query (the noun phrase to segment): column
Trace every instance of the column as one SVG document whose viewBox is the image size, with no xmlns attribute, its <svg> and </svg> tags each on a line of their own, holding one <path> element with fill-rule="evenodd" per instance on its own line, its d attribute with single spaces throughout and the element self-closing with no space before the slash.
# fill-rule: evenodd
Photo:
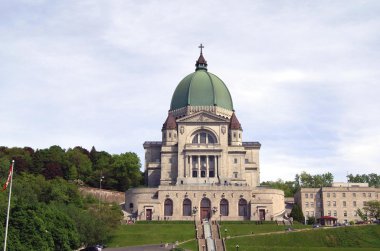
<svg viewBox="0 0 380 251">
<path fill-rule="evenodd" d="M 188 162 L 188 157 L 186 154 L 185 156 L 184 171 L 184 175 L 185 179 L 187 176 Z"/>
<path fill-rule="evenodd" d="M 201 177 L 201 169 L 200 156 L 199 155 L 197 156 L 198 160 L 198 176 L 196 177 Z"/>
<path fill-rule="evenodd" d="M 206 155 L 206 177 L 209 177 L 209 157 L 210 156 Z"/>
<path fill-rule="evenodd" d="M 215 162 L 216 174 L 220 180 L 219 165 L 218 164 L 219 160 L 218 162 L 218 156 L 216 155 L 213 157 L 215 158 Z M 220 181 L 219 179 L 219 183 Z"/>
</svg>

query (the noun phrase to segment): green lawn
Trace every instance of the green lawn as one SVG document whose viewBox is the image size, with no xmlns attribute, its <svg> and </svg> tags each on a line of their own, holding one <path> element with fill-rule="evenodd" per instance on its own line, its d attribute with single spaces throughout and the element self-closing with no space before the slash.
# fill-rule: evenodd
<svg viewBox="0 0 380 251">
<path fill-rule="evenodd" d="M 291 226 L 278 225 L 274 223 L 267 223 L 260 225 L 256 225 L 256 223 L 254 222 L 249 222 L 245 221 L 243 222 L 222 222 L 221 228 L 222 236 L 225 237 L 225 235 L 229 236 L 246 235 L 253 233 L 255 234 L 258 233 L 274 232 L 279 231 L 283 231 Z M 297 223 L 296 223 L 291 227 L 295 229 L 307 228 L 311 228 L 311 226 L 305 225 L 307 226 Z M 225 231 L 227 228 L 227 232 Z"/>
<path fill-rule="evenodd" d="M 310 231 L 300 232 L 289 232 L 282 234 L 267 235 L 248 237 L 240 237 L 229 239 L 226 242 L 228 250 L 236 250 L 236 245 L 239 244 L 239 251 L 270 250 L 270 251 L 289 250 L 332 250 L 336 251 L 345 250 L 358 250 L 362 251 L 367 250 L 380 250 L 380 226 L 376 225 L 371 226 L 347 227 L 320 229 L 314 229 Z"/>
<path fill-rule="evenodd" d="M 163 223 L 161 222 L 153 223 L 155 222 L 148 223 L 140 222 L 137 224 L 127 225 L 123 225 L 116 229 L 110 240 L 107 244 L 108 247 L 121 247 L 143 245 L 149 244 L 172 243 L 179 240 L 179 242 L 195 238 L 194 224 L 191 222 L 181 222 L 183 223 L 173 222 L 174 223 L 167 222 Z"/>
<path fill-rule="evenodd" d="M 301 251 L 308 250 L 313 251 L 324 250 L 343 251 L 354 251 L 354 250 L 367 251 L 380 250 L 380 225 L 360 226 L 356 226 L 333 228 L 311 229 L 311 227 L 297 224 L 292 227 L 296 229 L 308 228 L 308 231 L 300 232 L 285 232 L 285 226 L 278 226 L 275 224 L 269 224 L 257 225 L 251 222 L 223 222 L 221 229 L 223 233 L 227 228 L 227 235 L 233 237 L 226 242 L 228 251 L 232 251 L 236 250 L 236 244 L 239 244 L 239 251 L 254 251 L 258 250 L 271 251 L 291 251 L 289 250 Z M 194 239 L 195 232 L 193 222 L 138 222 L 137 224 L 129 225 L 123 225 L 116 229 L 110 241 L 107 243 L 109 247 L 120 247 L 152 244 L 180 242 L 187 240 L 192 240 L 180 246 L 193 251 L 197 250 L 197 243 Z M 281 232 L 277 234 L 242 237 L 238 237 L 241 235 L 267 233 L 270 232 Z"/>
</svg>

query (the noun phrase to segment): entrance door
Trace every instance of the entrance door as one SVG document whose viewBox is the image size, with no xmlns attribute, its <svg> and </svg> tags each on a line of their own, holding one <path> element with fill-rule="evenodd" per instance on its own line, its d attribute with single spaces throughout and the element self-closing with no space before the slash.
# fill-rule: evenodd
<svg viewBox="0 0 380 251">
<path fill-rule="evenodd" d="M 259 209 L 259 214 L 260 220 L 265 220 L 265 209 Z"/>
<path fill-rule="evenodd" d="M 151 221 L 152 219 L 152 209 L 146 209 L 146 219 L 147 221 Z"/>
<path fill-rule="evenodd" d="M 201 206 L 200 215 L 202 221 L 204 219 L 209 220 L 211 216 L 211 203 L 209 199 L 207 198 L 203 198 L 201 201 Z"/>
</svg>

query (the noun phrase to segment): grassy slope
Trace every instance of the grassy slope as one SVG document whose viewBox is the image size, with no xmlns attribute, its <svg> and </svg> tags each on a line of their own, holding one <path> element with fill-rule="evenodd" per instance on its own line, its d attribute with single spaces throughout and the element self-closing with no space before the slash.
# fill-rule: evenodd
<svg viewBox="0 0 380 251">
<path fill-rule="evenodd" d="M 290 232 L 282 234 L 235 238 L 227 240 L 227 250 L 236 250 L 236 244 L 239 244 L 239 251 L 268 250 L 327 250 L 331 249 L 335 251 L 340 250 L 380 250 L 380 226 L 373 225 L 371 226 L 345 227 L 330 229 L 314 229 L 310 231 L 300 232 Z"/>
<path fill-rule="evenodd" d="M 112 247 L 121 247 L 143 245 L 149 244 L 172 243 L 176 241 L 182 242 L 180 241 L 188 240 L 194 238 L 195 233 L 194 228 L 194 224 L 189 222 L 180 224 L 176 223 L 171 223 L 169 222 L 165 224 L 139 223 L 140 224 L 124 225 L 120 226 L 114 233 L 107 246 Z"/>
<path fill-rule="evenodd" d="M 280 225 L 278 226 L 274 223 L 268 224 L 268 223 L 260 225 L 257 225 L 253 222 L 233 222 L 231 223 L 227 222 L 223 222 L 221 226 L 221 228 L 222 236 L 225 237 L 225 235 L 229 236 L 246 235 L 253 233 L 255 234 L 258 233 L 265 233 L 270 232 L 283 231 L 287 228 L 289 228 L 289 226 Z M 307 226 L 300 224 L 294 224 L 291 228 L 298 229 L 307 228 L 311 228 L 311 226 Z M 226 232 L 225 234 L 225 229 L 227 229 L 227 233 Z"/>
<path fill-rule="evenodd" d="M 310 229 L 310 226 L 306 226 L 311 231 L 299 232 L 284 232 L 285 227 L 271 224 L 258 225 L 243 223 L 226 223 L 222 225 L 222 233 L 227 228 L 227 234 L 232 237 L 238 235 L 242 235 L 254 233 L 261 233 L 281 231 L 281 234 L 266 235 L 250 237 L 238 237 L 227 240 L 227 248 L 231 251 L 236 250 L 235 245 L 239 243 L 239 251 L 243 251 L 247 250 L 251 251 L 260 250 L 270 251 L 291 250 L 302 251 L 306 250 L 315 251 L 319 250 L 350 251 L 358 250 L 363 251 L 380 250 L 380 225 L 318 229 Z M 115 232 L 112 238 L 108 244 L 109 247 L 115 247 L 132 246 L 150 244 L 156 244 L 170 242 L 189 240 L 194 238 L 194 225 L 190 222 L 183 223 L 171 222 L 149 223 L 139 222 L 139 224 L 121 226 Z M 190 250 L 196 250 L 197 245 L 195 239 L 180 246 Z M 303 225 L 295 225 L 294 228 L 303 228 Z"/>
</svg>

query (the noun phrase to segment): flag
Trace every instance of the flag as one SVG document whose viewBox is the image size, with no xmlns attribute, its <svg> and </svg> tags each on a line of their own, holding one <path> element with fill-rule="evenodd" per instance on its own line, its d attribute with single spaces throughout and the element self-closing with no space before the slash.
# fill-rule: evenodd
<svg viewBox="0 0 380 251">
<path fill-rule="evenodd" d="M 13 164 L 11 164 L 9 171 L 8 177 L 6 183 L 4 184 L 3 189 L 2 191 L 6 190 L 7 187 L 11 179 L 12 174 L 13 170 Z"/>
</svg>

